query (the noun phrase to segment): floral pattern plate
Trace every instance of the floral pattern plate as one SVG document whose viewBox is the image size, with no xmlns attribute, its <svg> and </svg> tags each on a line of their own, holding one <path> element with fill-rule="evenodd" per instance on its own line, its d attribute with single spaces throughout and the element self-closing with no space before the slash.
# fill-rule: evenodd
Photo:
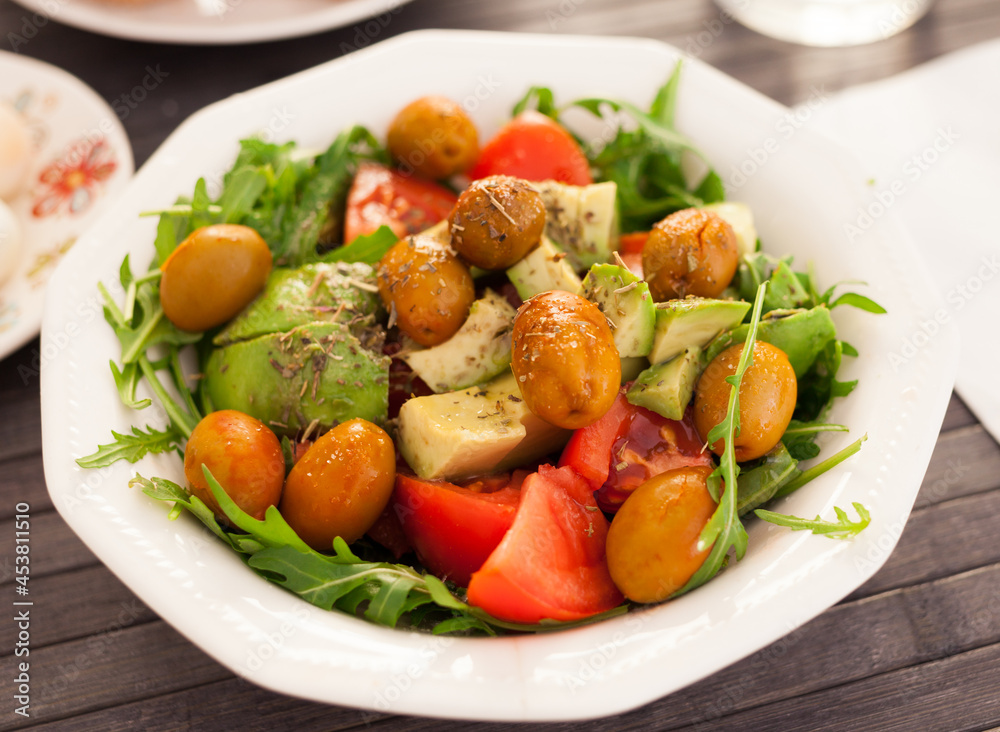
<svg viewBox="0 0 1000 732">
<path fill-rule="evenodd" d="M 23 243 L 16 271 L 0 285 L 0 359 L 7 356 L 39 333 L 47 282 L 60 258 L 72 247 L 78 235 L 99 215 L 105 203 L 126 185 L 133 173 L 133 159 L 128 139 L 115 113 L 96 93 L 72 75 L 53 66 L 8 52 L 0 52 L 0 103 L 11 105 L 27 122 L 33 145 L 33 159 L 22 190 L 7 202 L 20 222 Z M 52 342 L 40 345 L 36 367 L 46 360 L 46 351 L 60 348 L 55 337 Z"/>
</svg>

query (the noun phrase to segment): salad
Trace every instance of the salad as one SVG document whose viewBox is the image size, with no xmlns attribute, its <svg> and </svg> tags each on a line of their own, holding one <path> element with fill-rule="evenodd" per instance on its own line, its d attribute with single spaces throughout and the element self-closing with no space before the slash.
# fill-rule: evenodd
<svg viewBox="0 0 1000 732">
<path fill-rule="evenodd" d="M 854 387 L 836 379 L 840 361 L 855 350 L 838 338 L 828 311 L 843 304 L 881 312 L 863 295 L 818 289 L 815 274 L 793 271 L 791 260 L 762 253 L 747 206 L 723 201 L 723 185 L 711 168 L 691 183 L 681 159 L 703 157 L 673 124 L 678 68 L 645 111 L 612 100 L 584 99 L 559 108 L 547 88 L 530 89 L 500 133 L 480 147 L 476 128 L 455 102 L 427 96 L 401 109 L 384 144 L 362 126 L 347 129 L 321 154 L 247 139 L 217 195 L 200 180 L 193 193 L 161 211 L 150 271 L 136 275 L 127 258 L 119 271 L 126 301 L 116 303 L 102 286 L 106 316 L 122 344 L 122 358 L 111 368 L 123 404 L 142 410 L 136 387 L 144 380 L 170 417 L 166 429 L 135 428 L 77 462 L 87 468 L 174 450 L 184 454 L 186 486 L 138 475 L 132 482 L 151 496 L 192 512 L 254 570 L 318 606 L 441 632 L 534 631 L 593 621 L 643 603 L 664 601 L 702 585 L 747 549 L 744 514 L 837 537 L 851 536 L 868 524 L 863 505 L 855 523 L 839 508 L 835 521 L 797 519 L 758 508 L 771 499 L 787 495 L 858 451 L 861 440 L 806 470 L 798 462 L 818 456 L 817 434 L 847 429 L 822 420 L 829 405 Z M 572 113 L 589 115 L 613 129 L 593 142 L 570 131 Z M 186 374 L 180 357 L 186 348 L 198 354 L 199 373 Z"/>
</svg>

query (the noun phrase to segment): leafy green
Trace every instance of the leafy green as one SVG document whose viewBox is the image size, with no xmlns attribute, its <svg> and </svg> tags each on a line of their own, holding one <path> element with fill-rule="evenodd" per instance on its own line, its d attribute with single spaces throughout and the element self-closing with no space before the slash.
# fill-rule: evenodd
<svg viewBox="0 0 1000 732">
<path fill-rule="evenodd" d="M 862 443 L 867 440 L 867 433 L 829 458 L 799 473 L 779 487 L 774 497 L 778 498 L 786 496 L 797 490 L 812 480 L 827 472 L 841 463 L 848 458 L 860 451 Z"/>
<path fill-rule="evenodd" d="M 591 141 L 579 139 L 588 158 L 596 180 L 610 180 L 616 183 L 622 231 L 648 230 L 652 224 L 677 210 L 725 199 L 725 193 L 721 178 L 708 165 L 705 157 L 689 138 L 676 129 L 674 120 L 681 65 L 679 61 L 669 78 L 655 95 L 647 113 L 630 103 L 600 98 L 579 99 L 560 108 L 555 105 L 553 91 L 544 87 L 532 87 L 513 109 L 514 115 L 532 107 L 573 129 L 565 114 L 568 109 L 579 108 L 600 119 L 614 131 L 614 137 L 605 143 L 603 139 Z M 690 183 L 682 165 L 683 155 L 691 153 L 708 168 L 700 180 Z M 620 123 L 623 116 L 629 120 L 624 124 Z"/>
<path fill-rule="evenodd" d="M 803 472 L 797 467 L 797 461 L 780 441 L 777 446 L 752 466 L 743 466 L 737 478 L 738 488 L 737 507 L 738 513 L 741 517 L 750 511 L 764 504 L 772 498 L 782 486 Z"/>
<path fill-rule="evenodd" d="M 148 453 L 160 453 L 181 448 L 182 436 L 174 427 L 161 431 L 150 428 L 146 431 L 132 425 L 131 434 L 124 434 L 112 431 L 115 442 L 99 446 L 94 454 L 76 460 L 77 464 L 84 468 L 94 468 L 106 466 L 122 459 L 135 463 Z"/>
<path fill-rule="evenodd" d="M 327 252 L 320 256 L 320 261 L 329 262 L 340 261 L 349 263 L 360 262 L 376 265 L 382 257 L 399 239 L 387 225 L 383 225 L 369 235 L 359 235 L 350 243 Z"/>
<path fill-rule="evenodd" d="M 841 432 L 847 432 L 848 428 L 842 425 L 818 422 L 803 422 L 793 419 L 782 436 L 782 441 L 792 457 L 798 460 L 804 460 L 816 457 L 821 450 L 815 443 L 815 439 L 820 433 L 836 431 Z"/>
<path fill-rule="evenodd" d="M 826 536 L 830 538 L 843 540 L 854 537 L 862 531 L 869 525 L 871 518 L 869 513 L 863 504 L 854 501 L 852 504 L 859 517 L 858 521 L 851 521 L 846 512 L 838 507 L 834 507 L 837 519 L 834 523 L 822 520 L 819 515 L 810 520 L 761 509 L 756 510 L 755 513 L 760 519 L 795 530 L 808 530 L 815 534 Z"/>
<path fill-rule="evenodd" d="M 739 518 L 738 503 L 738 477 L 740 470 L 735 457 L 734 439 L 739 431 L 739 389 L 743 376 L 752 363 L 754 348 L 744 347 L 734 375 L 725 378 L 731 387 L 725 419 L 710 430 L 706 442 L 712 445 L 723 439 L 724 448 L 718 466 L 708 477 L 708 489 L 718 506 L 699 536 L 697 551 L 703 551 L 711 546 L 708 557 L 685 585 L 676 592 L 674 596 L 683 594 L 705 583 L 718 573 L 727 559 L 730 549 L 734 550 L 737 561 L 743 558 L 747 548 L 748 536 Z M 756 340 L 756 334 L 766 292 L 766 283 L 762 283 L 755 298 L 746 342 L 752 345 Z"/>
</svg>

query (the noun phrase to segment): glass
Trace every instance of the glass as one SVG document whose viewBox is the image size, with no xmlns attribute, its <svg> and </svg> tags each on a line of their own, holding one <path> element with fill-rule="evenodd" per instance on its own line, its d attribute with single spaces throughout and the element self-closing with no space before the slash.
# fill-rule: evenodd
<svg viewBox="0 0 1000 732">
<path fill-rule="evenodd" d="M 761 33 L 779 39 L 814 46 L 847 46 L 868 43 L 888 38 L 910 26 L 927 12 L 932 0 L 716 0 L 718 5 L 740 23 Z"/>
</svg>

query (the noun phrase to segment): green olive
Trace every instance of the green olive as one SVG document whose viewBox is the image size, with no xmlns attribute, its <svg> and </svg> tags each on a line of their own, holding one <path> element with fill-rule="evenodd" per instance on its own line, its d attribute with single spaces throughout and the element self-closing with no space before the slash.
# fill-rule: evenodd
<svg viewBox="0 0 1000 732">
<path fill-rule="evenodd" d="M 651 231 L 642 252 L 642 268 L 652 296 L 657 302 L 691 295 L 711 298 L 718 297 L 731 281 L 738 266 L 738 252 L 736 236 L 730 225 L 716 214 L 698 209 L 686 209 L 671 214 L 655 225 Z"/>
<path fill-rule="evenodd" d="M 160 299 L 165 316 L 180 329 L 188 331 L 203 331 L 222 324 L 233 318 L 260 293 L 266 283 L 272 267 L 272 255 L 266 243 L 253 228 L 232 224 L 219 224 L 196 229 L 175 249 L 161 266 Z"/>
<path fill-rule="evenodd" d="M 185 450 L 184 471 L 192 494 L 201 499 L 219 518 L 225 518 L 210 490 L 201 465 L 206 466 L 225 491 L 244 512 L 257 519 L 262 519 L 268 506 L 276 505 L 280 498 L 285 475 L 285 463 L 280 444 L 274 433 L 258 419 L 235 410 L 221 410 L 207 414 L 196 426 L 190 436 Z"/>
<path fill-rule="evenodd" d="M 384 255 L 378 266 L 377 281 L 381 298 L 400 330 L 422 346 L 432 346 L 447 340 L 461 327 L 475 298 L 474 284 L 468 269 L 448 248 L 431 238 L 417 235 L 399 241 Z"/>
<path fill-rule="evenodd" d="M 395 450 L 392 441 L 382 428 L 362 419 L 353 419 L 338 425 L 317 439 L 294 465 L 287 478 L 279 509 L 290 526 L 308 545 L 318 550 L 331 550 L 334 537 L 340 536 L 347 544 L 356 541 L 373 525 L 387 505 L 395 483 Z"/>
<path fill-rule="evenodd" d="M 388 146 L 391 154 L 405 173 L 410 169 L 427 178 L 436 179 L 446 178 L 466 170 L 477 160 L 479 152 L 477 131 L 473 123 L 460 105 L 450 99 L 440 96 L 426 96 L 412 102 L 402 109 L 390 124 L 387 135 Z"/>
<path fill-rule="evenodd" d="M 739 410 L 740 430 L 734 441 L 735 458 L 742 462 L 763 456 L 777 445 L 791 420 L 797 398 L 797 382 L 794 371 L 784 351 L 764 341 L 757 341 L 753 353 L 753 362 L 743 375 L 739 392 Z M 745 344 L 736 344 L 719 353 L 704 371 L 697 384 L 694 405 L 695 426 L 702 440 L 707 442 L 709 431 L 724 419 L 727 411 L 731 385 L 724 380 L 735 373 Z M 710 447 L 714 453 L 721 454 L 724 442 L 720 440 Z"/>
<path fill-rule="evenodd" d="M 707 489 L 707 478 L 713 469 L 707 465 L 674 469 L 655 476 L 638 487 L 626 500 L 614 517 L 607 538 L 607 555 L 609 571 L 616 586 L 628 598 L 636 602 L 650 603 L 663 601 L 685 585 L 702 565 L 710 552 L 711 546 L 699 551 L 697 547 L 700 535 L 717 506 Z"/>
<path fill-rule="evenodd" d="M 525 181 L 507 176 L 492 176 L 474 182 L 462 193 L 449 217 L 449 227 L 453 246 L 465 260 L 476 266 L 489 270 L 505 269 L 513 265 L 538 244 L 545 228 L 546 210 L 540 193 Z"/>
<path fill-rule="evenodd" d="M 576 429 L 592 423 L 604 415 L 615 401 L 621 382 L 621 362 L 608 321 L 596 305 L 577 295 L 561 291 L 549 291 L 535 296 L 524 303 L 515 317 L 512 334 L 512 369 L 526 405 L 533 413 L 551 424 L 568 429 Z"/>
</svg>

